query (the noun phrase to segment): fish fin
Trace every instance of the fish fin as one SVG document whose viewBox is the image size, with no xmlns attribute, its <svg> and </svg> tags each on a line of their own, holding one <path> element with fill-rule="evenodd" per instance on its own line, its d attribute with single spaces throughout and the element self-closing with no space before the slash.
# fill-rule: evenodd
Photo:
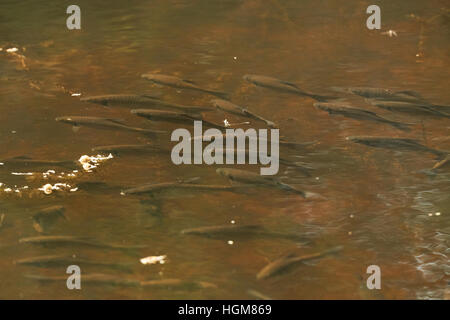
<svg viewBox="0 0 450 320">
<path fill-rule="evenodd" d="M 188 83 L 196 85 L 196 82 L 192 81 L 193 80 L 182 79 L 183 81 Z"/>
<path fill-rule="evenodd" d="M 279 81 L 284 84 L 295 88 L 295 89 L 299 89 L 299 87 L 295 84 L 287 81 L 281 80 Z"/>
<path fill-rule="evenodd" d="M 76 133 L 77 132 L 80 130 L 80 126 L 78 126 L 74 125 L 73 127 L 72 125 L 72 131 Z"/>
<path fill-rule="evenodd" d="M 403 91 L 398 91 L 395 93 L 399 93 L 408 95 L 413 97 L 422 99 L 423 97 L 417 92 L 410 90 L 401 90 Z"/>
</svg>

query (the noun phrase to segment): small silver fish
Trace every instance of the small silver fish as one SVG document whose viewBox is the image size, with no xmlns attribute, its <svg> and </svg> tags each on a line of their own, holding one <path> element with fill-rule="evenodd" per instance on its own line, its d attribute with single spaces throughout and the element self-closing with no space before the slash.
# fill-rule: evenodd
<svg viewBox="0 0 450 320">
<path fill-rule="evenodd" d="M 135 279 L 113 276 L 114 275 L 95 273 L 97 274 L 83 274 L 81 278 L 83 283 L 86 284 L 109 285 L 112 286 L 129 286 L 136 287 L 140 286 L 140 281 Z M 67 281 L 67 276 L 53 276 L 41 275 L 27 274 L 23 276 L 27 277 L 26 278 L 43 282 L 60 282 L 65 284 Z"/>
<path fill-rule="evenodd" d="M 212 108 L 196 106 L 186 106 L 165 101 L 162 100 L 155 96 L 144 94 L 146 95 L 122 95 L 108 95 L 96 96 L 81 98 L 80 101 L 84 102 L 88 102 L 100 104 L 106 106 L 122 106 L 133 107 L 144 106 L 158 109 L 179 111 L 182 112 L 188 112 L 192 113 L 207 112 L 213 111 Z"/>
<path fill-rule="evenodd" d="M 154 104 L 153 99 L 159 99 L 157 96 L 149 94 L 136 95 L 132 94 L 111 94 L 109 95 L 104 95 L 92 96 L 84 97 L 79 100 L 82 102 L 87 102 L 99 104 L 105 106 L 146 106 Z"/>
<path fill-rule="evenodd" d="M 110 249 L 114 249 L 125 250 L 146 248 L 146 245 L 127 245 L 109 244 L 96 241 L 85 237 L 71 236 L 39 236 L 33 237 L 19 239 L 19 243 L 29 244 L 48 245 L 79 245 L 83 246 Z"/>
<path fill-rule="evenodd" d="M 321 252 L 309 254 L 298 256 L 300 255 L 292 254 L 288 255 L 275 260 L 267 265 L 257 273 L 256 279 L 261 280 L 266 279 L 279 274 L 282 272 L 303 262 L 321 258 L 327 255 L 335 253 L 341 250 L 343 247 L 337 247 Z"/>
<path fill-rule="evenodd" d="M 122 191 L 120 195 L 142 194 L 146 194 L 158 192 L 169 189 L 183 189 L 193 191 L 234 191 L 239 188 L 235 186 L 211 185 L 203 185 L 191 183 L 175 182 L 169 182 L 165 183 L 154 183 L 146 184 L 132 188 L 127 189 Z"/>
<path fill-rule="evenodd" d="M 296 84 L 286 81 L 271 77 L 258 75 L 247 75 L 249 74 L 243 76 L 243 79 L 258 86 L 259 86 L 279 91 L 284 92 L 291 93 L 303 96 L 307 96 L 312 98 L 318 101 L 324 101 L 332 99 L 335 99 L 335 97 L 314 94 L 301 90 Z"/>
<path fill-rule="evenodd" d="M 417 93 L 413 91 L 403 90 L 405 91 L 395 91 L 388 89 L 384 88 L 370 87 L 347 87 L 349 88 L 332 87 L 332 89 L 338 92 L 342 92 L 349 93 L 367 98 L 386 99 L 390 100 L 403 101 L 420 101 L 422 100 L 421 96 Z"/>
<path fill-rule="evenodd" d="M 168 150 L 164 150 L 160 148 L 153 145 L 147 144 L 143 144 L 139 145 L 119 145 L 101 146 L 93 147 L 91 150 L 95 152 L 111 153 L 115 155 L 126 154 L 139 154 L 148 153 L 152 154 L 169 152 Z"/>
<path fill-rule="evenodd" d="M 311 146 L 317 143 L 317 141 L 305 142 L 298 142 L 288 141 L 280 139 L 277 144 L 280 146 L 282 146 L 294 149 L 303 149 L 306 147 Z M 191 141 L 196 140 L 203 140 L 206 138 L 214 137 L 213 136 L 205 135 L 205 134 L 201 136 L 195 136 L 190 138 Z M 268 140 L 270 144 L 274 142 L 273 141 L 261 138 L 261 137 L 253 139 L 249 138 L 250 139 L 255 141 L 266 142 L 267 144 Z M 227 133 L 223 133 L 221 137 L 225 140 L 227 137 Z M 232 138 L 236 139 L 237 134 Z M 209 141 L 211 140 L 206 140 Z"/>
<path fill-rule="evenodd" d="M 201 288 L 216 288 L 216 285 L 208 282 L 198 281 L 193 281 L 178 279 L 162 279 L 158 280 L 149 280 L 140 282 L 141 287 L 162 287 L 173 288 L 171 287 L 180 288 L 192 289 Z"/>
<path fill-rule="evenodd" d="M 47 168 L 60 167 L 64 168 L 73 169 L 78 167 L 77 162 L 72 160 L 65 160 L 61 161 L 57 160 L 45 160 L 33 159 L 29 157 L 25 156 L 16 156 L 18 157 L 9 158 L 0 160 L 1 166 L 0 164 L 0 168 L 14 169 Z"/>
<path fill-rule="evenodd" d="M 427 104 L 398 101 L 374 100 L 370 100 L 371 104 L 383 109 L 388 110 L 392 112 L 405 113 L 410 115 L 419 116 L 431 116 L 441 118 L 450 118 L 450 114 L 446 113 L 446 110 L 441 107 L 433 106 Z"/>
<path fill-rule="evenodd" d="M 164 85 L 181 89 L 188 89 L 203 92 L 217 96 L 226 98 L 229 96 L 226 93 L 208 89 L 205 89 L 198 86 L 192 81 L 183 79 L 173 76 L 168 75 L 156 74 L 147 73 L 142 75 L 141 77 L 147 80 L 160 85 Z"/>
<path fill-rule="evenodd" d="M 222 129 L 226 128 L 224 126 L 210 122 L 211 121 L 204 120 L 201 114 L 193 114 L 171 111 L 167 111 L 148 109 L 134 109 L 130 111 L 132 113 L 150 120 L 157 121 L 165 121 L 179 123 L 192 123 L 192 125 L 194 121 L 202 121 L 203 124 L 213 127 Z"/>
<path fill-rule="evenodd" d="M 253 185 L 260 185 L 269 187 L 273 187 L 299 194 L 304 198 L 319 198 L 320 196 L 316 194 L 309 192 L 300 190 L 293 187 L 280 181 L 276 178 L 271 176 L 267 176 L 261 175 L 248 171 L 238 169 L 224 168 L 219 168 L 215 170 L 218 174 L 228 178 L 229 180 L 241 183 Z"/>
<path fill-rule="evenodd" d="M 292 234 L 281 232 L 275 232 L 268 230 L 261 225 L 250 224 L 228 224 L 226 225 L 221 225 L 201 227 L 186 229 L 182 230 L 181 233 L 187 235 L 194 235 L 215 238 L 242 237 L 252 237 L 256 236 L 268 238 L 277 238 L 290 240 L 297 241 L 305 241 L 305 238 L 297 234 Z"/>
<path fill-rule="evenodd" d="M 397 150 L 424 152 L 432 153 L 440 158 L 446 157 L 449 153 L 448 151 L 443 151 L 430 148 L 425 146 L 421 144 L 417 141 L 412 139 L 404 138 L 381 137 L 381 136 L 376 137 L 370 136 L 350 136 L 346 138 L 346 139 L 356 143 L 362 144 L 373 147 L 390 149 Z"/>
<path fill-rule="evenodd" d="M 373 112 L 367 110 L 361 109 L 356 108 L 341 104 L 333 103 L 315 103 L 314 106 L 321 110 L 328 112 L 331 115 L 341 115 L 350 118 L 360 120 L 365 120 L 375 122 L 384 123 L 401 130 L 406 131 L 410 131 L 409 124 L 402 123 L 394 121 L 384 118 Z"/>
<path fill-rule="evenodd" d="M 123 124 L 120 120 L 114 119 L 96 117 L 78 116 L 62 116 L 55 119 L 56 121 L 72 125 L 76 130 L 81 126 L 85 126 L 100 129 L 115 130 L 119 130 L 135 132 L 150 135 L 162 134 L 167 133 L 164 131 L 154 130 L 132 127 Z"/>
<path fill-rule="evenodd" d="M 74 264 L 84 266 L 82 265 L 97 267 L 105 268 L 123 271 L 131 272 L 131 265 L 115 263 L 100 261 L 88 260 L 72 256 L 66 255 L 48 255 L 44 256 L 31 257 L 20 259 L 13 262 L 17 265 L 23 265 L 27 266 L 42 267 L 44 268 L 66 266 Z"/>
<path fill-rule="evenodd" d="M 211 100 L 212 104 L 218 109 L 232 114 L 249 118 L 258 120 L 263 122 L 268 126 L 273 128 L 277 127 L 275 123 L 272 121 L 263 118 L 251 112 L 247 109 L 245 108 L 232 103 L 229 101 L 221 99 L 215 99 Z"/>
</svg>

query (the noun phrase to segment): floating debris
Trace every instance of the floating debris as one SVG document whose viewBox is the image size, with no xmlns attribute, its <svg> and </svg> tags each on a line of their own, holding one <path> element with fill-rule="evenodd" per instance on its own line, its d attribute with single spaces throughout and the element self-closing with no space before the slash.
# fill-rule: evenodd
<svg viewBox="0 0 450 320">
<path fill-rule="evenodd" d="M 10 174 L 18 176 L 30 176 L 34 174 L 30 172 L 22 173 L 24 172 L 13 172 Z"/>
<path fill-rule="evenodd" d="M 164 264 L 166 261 L 167 256 L 166 255 L 162 255 L 160 256 L 150 256 L 140 259 L 140 262 L 145 265 L 150 264 L 155 264 L 159 263 L 160 264 Z"/>
<path fill-rule="evenodd" d="M 393 36 L 397 37 L 397 32 L 393 30 L 389 30 L 381 33 L 383 35 L 388 35 L 389 37 L 393 37 Z"/>
<path fill-rule="evenodd" d="M 82 166 L 83 170 L 87 171 L 88 172 L 92 172 L 93 169 L 97 168 L 99 164 L 110 159 L 111 159 L 115 158 L 114 157 L 111 153 L 109 155 L 105 157 L 105 156 L 99 154 L 95 156 L 82 155 L 79 159 L 78 161 Z"/>
<path fill-rule="evenodd" d="M 38 190 L 43 192 L 48 195 L 52 194 L 54 190 L 55 191 L 72 190 L 72 188 L 69 184 L 63 183 L 55 183 L 54 185 L 50 184 L 46 184 L 40 188 Z"/>
</svg>

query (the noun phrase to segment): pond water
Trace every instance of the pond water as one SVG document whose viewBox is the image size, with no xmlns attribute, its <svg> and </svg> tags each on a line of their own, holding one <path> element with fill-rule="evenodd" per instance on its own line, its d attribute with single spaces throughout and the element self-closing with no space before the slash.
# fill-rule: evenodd
<svg viewBox="0 0 450 320">
<path fill-rule="evenodd" d="M 366 8 L 372 3 L 365 1 L 226 0 L 208 1 L 167 0 L 114 2 L 77 0 L 81 10 L 81 30 L 66 29 L 66 9 L 70 2 L 3 1 L 0 5 L 0 160 L 24 155 L 34 159 L 77 161 L 83 155 L 95 156 L 92 146 L 148 143 L 161 149 L 173 146 L 168 137 L 150 137 L 133 132 L 82 127 L 77 130 L 54 120 L 60 116 L 85 116 L 121 119 L 130 126 L 170 131 L 193 125 L 148 120 L 131 115 L 129 107 L 109 107 L 80 101 L 80 97 L 108 94 L 154 94 L 163 100 L 183 105 L 210 106 L 213 95 L 153 84 L 140 77 L 144 73 L 168 74 L 195 81 L 199 86 L 229 93 L 232 102 L 278 124 L 283 140 L 315 143 L 301 149 L 280 148 L 281 156 L 310 165 L 312 176 L 306 177 L 296 168 L 281 164 L 277 178 L 297 188 L 320 194 L 324 199 L 313 202 L 283 190 L 250 185 L 237 191 L 171 189 L 153 194 L 121 195 L 120 190 L 148 183 L 176 182 L 197 177 L 196 184 L 230 185 L 229 181 L 215 172 L 220 165 L 173 165 L 169 153 L 150 153 L 119 156 L 102 161 L 92 170 L 46 166 L 42 168 L 0 166 L 0 214 L 5 214 L 0 233 L 0 299 L 254 299 L 253 291 L 275 299 L 449 299 L 450 173 L 447 166 L 431 171 L 438 160 L 432 154 L 371 147 L 346 140 L 348 136 L 382 136 L 412 138 L 433 149 L 450 150 L 450 119 L 443 117 L 421 117 L 379 109 L 358 96 L 336 93 L 332 87 L 378 87 L 419 92 L 426 100 L 439 105 L 450 104 L 449 55 L 449 10 L 447 1 L 376 1 L 381 9 L 382 30 L 368 30 Z M 399 122 L 412 123 L 408 132 L 385 124 L 332 115 L 314 107 L 312 98 L 261 88 L 242 79 L 245 74 L 265 75 L 293 82 L 306 91 L 327 95 L 338 94 L 347 103 Z M 42 236 L 33 226 L 33 215 L 43 207 L 64 205 L 66 219 L 58 219 L 43 235 L 66 235 L 92 238 L 103 243 L 147 246 L 128 251 L 74 244 L 42 246 L 18 242 L 22 238 Z M 40 268 L 18 264 L 16 260 L 47 255 L 74 255 L 87 260 L 131 264 L 130 272 L 81 263 L 82 290 L 67 290 L 66 281 L 35 281 L 26 275 L 69 277 L 64 265 Z M 181 233 L 183 229 L 232 224 L 258 224 L 275 233 L 300 235 L 307 241 L 294 241 L 288 238 L 245 235 L 211 238 Z M 208 282 L 215 286 L 195 288 L 180 286 L 145 287 L 83 282 L 83 274 L 102 273 L 140 281 L 166 279 Z M 303 255 L 325 251 L 342 245 L 340 252 L 307 262 L 271 278 L 259 280 L 255 275 L 268 263 L 288 253 Z M 217 123 L 251 121 L 251 127 L 264 128 L 261 123 L 221 112 L 206 112 L 204 118 Z M 366 288 L 367 266 L 378 265 L 381 271 L 381 291 Z M 139 259 L 150 256 L 165 256 L 164 263 L 142 264 Z M 49 183 L 61 187 L 48 194 L 38 189 Z M 229 167 L 257 172 L 255 164 Z M 395 29 L 397 37 L 383 33 Z"/>
</svg>

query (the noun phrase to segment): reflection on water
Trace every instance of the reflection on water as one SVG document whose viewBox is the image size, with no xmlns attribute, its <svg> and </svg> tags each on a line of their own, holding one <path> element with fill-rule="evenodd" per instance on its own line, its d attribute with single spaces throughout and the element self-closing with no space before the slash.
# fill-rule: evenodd
<svg viewBox="0 0 450 320">
<path fill-rule="evenodd" d="M 381 1 L 382 30 L 369 31 L 365 26 L 367 2 L 359 1 L 290 1 L 150 1 L 131 0 L 125 5 L 95 1 L 78 1 L 82 14 L 82 29 L 70 31 L 65 27 L 66 11 L 56 0 L 45 3 L 6 1 L 1 2 L 0 83 L 0 139 L 2 147 L 0 155 L 0 298 L 83 298 L 168 299 L 186 298 L 289 299 L 339 298 L 348 299 L 448 299 L 450 214 L 450 174 L 446 165 L 433 169 L 438 160 L 432 154 L 397 149 L 375 148 L 346 140 L 350 136 L 379 136 L 414 139 L 430 149 L 450 150 L 449 117 L 429 116 L 431 106 L 449 106 L 449 10 L 443 0 L 399 2 Z M 171 149 L 167 137 L 85 127 L 74 130 L 55 121 L 56 117 L 71 115 L 118 119 L 131 127 L 171 131 L 181 124 L 143 119 L 130 114 L 131 108 L 80 102 L 80 97 L 114 94 L 152 95 L 171 104 L 212 108 L 213 96 L 200 92 L 152 84 L 139 76 L 144 73 L 165 74 L 193 80 L 200 87 L 228 93 L 233 103 L 277 124 L 283 141 L 315 143 L 292 148 L 280 145 L 280 156 L 309 166 L 310 177 L 283 162 L 277 177 L 284 183 L 322 195 L 327 200 L 309 201 L 279 188 L 247 186 L 236 191 L 172 188 L 149 194 L 120 196 L 122 190 L 146 184 L 187 181 L 203 185 L 229 185 L 229 181 L 215 172 L 218 166 L 174 166 L 166 152 L 133 151 L 122 155 L 90 155 L 92 147 L 116 145 L 149 145 L 155 149 Z M 407 123 L 411 131 L 402 131 L 386 123 L 336 115 L 315 108 L 310 97 L 274 91 L 243 80 L 245 74 L 266 75 L 294 83 L 303 91 L 328 96 L 336 94 L 332 87 L 384 87 L 408 96 L 417 91 L 427 103 L 421 115 L 382 109 L 359 95 L 338 93 L 340 103 L 369 111 L 394 122 Z M 305 262 L 262 281 L 255 276 L 271 262 L 289 254 L 307 257 L 342 245 L 342 251 Z M 263 122 L 216 110 L 203 113 L 205 120 L 247 127 L 265 128 Z M 40 236 L 74 236 L 110 246 L 101 247 L 79 242 L 38 246 L 18 240 Z M 87 284 L 79 291 L 65 288 L 67 262 L 81 265 Z M 383 290 L 366 289 L 366 268 L 371 265 L 381 266 Z M 245 228 L 206 229 L 201 236 L 181 232 L 188 229 L 227 225 L 264 227 L 265 233 Z M 63 206 L 66 219 L 51 220 L 52 206 Z M 44 212 L 48 225 L 52 227 L 36 229 L 36 214 Z M 7 167 L 8 159 L 23 159 L 17 167 Z M 142 246 L 142 248 L 111 250 L 111 246 Z M 253 166 L 240 165 L 235 168 L 257 172 Z M 29 159 L 59 162 L 37 164 Z M 128 267 L 126 271 L 111 264 Z"/>
</svg>

